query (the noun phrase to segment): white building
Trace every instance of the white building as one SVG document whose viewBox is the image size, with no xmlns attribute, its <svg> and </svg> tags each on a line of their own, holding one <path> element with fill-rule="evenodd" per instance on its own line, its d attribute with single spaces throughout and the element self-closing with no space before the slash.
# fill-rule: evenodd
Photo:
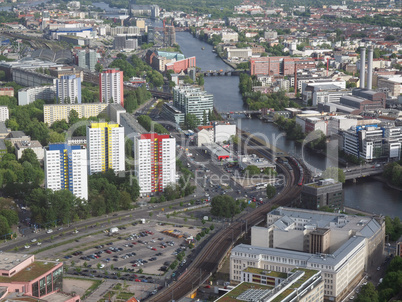
<svg viewBox="0 0 402 302">
<path fill-rule="evenodd" d="M 116 172 L 125 171 L 125 150 L 124 131 L 124 127 L 114 123 L 92 123 L 86 130 L 89 167 L 89 174 L 104 172 L 112 168 Z"/>
<path fill-rule="evenodd" d="M 119 104 L 124 107 L 124 101 L 123 94 L 124 96 L 123 85 L 123 72 L 115 69 L 108 69 L 100 73 L 99 81 L 100 97 L 101 102 L 108 103 L 113 102 L 111 103 Z"/>
<path fill-rule="evenodd" d="M 27 105 L 34 102 L 35 100 L 40 99 L 47 101 L 53 101 L 56 95 L 56 89 L 54 85 L 52 86 L 45 86 L 29 87 L 21 89 L 18 92 L 18 105 L 20 106 Z"/>
<path fill-rule="evenodd" d="M 166 186 L 176 183 L 176 154 L 175 150 L 176 146 L 176 139 L 167 135 L 161 135 L 154 133 L 148 133 L 146 134 L 142 134 L 134 138 L 134 158 L 135 174 L 138 180 L 141 195 L 145 195 L 156 192 L 163 192 Z"/>
<path fill-rule="evenodd" d="M 214 142 L 219 143 L 226 141 L 229 141 L 231 137 L 236 135 L 236 125 L 234 124 L 222 124 L 216 123 L 214 126 Z"/>
<path fill-rule="evenodd" d="M 226 50 L 228 59 L 243 59 L 245 60 L 249 59 L 252 55 L 252 49 L 250 48 L 227 48 Z"/>
<path fill-rule="evenodd" d="M 81 104 L 81 78 L 77 77 L 74 75 L 70 75 L 66 76 L 62 76 L 54 80 L 56 88 L 56 94 L 58 99 L 60 103 L 77 104 Z"/>
<path fill-rule="evenodd" d="M 7 106 L 0 106 L 0 122 L 4 122 L 9 119 L 9 110 Z"/>
<path fill-rule="evenodd" d="M 54 144 L 45 149 L 44 163 L 46 188 L 54 191 L 61 190 L 70 190 L 76 197 L 88 200 L 88 187 L 87 164 L 87 153 L 85 149 L 79 146 L 71 146 L 64 144 Z"/>
<path fill-rule="evenodd" d="M 288 272 L 297 267 L 310 269 L 321 270 L 325 282 L 324 291 L 325 300 L 334 301 L 342 301 L 361 279 L 367 270 L 375 268 L 382 262 L 385 234 L 385 224 L 381 218 L 376 219 L 371 217 L 354 216 L 291 208 L 285 208 L 281 207 L 267 214 L 267 227 L 252 227 L 251 245 L 240 244 L 231 251 L 230 264 L 230 280 L 240 283 L 242 272 L 247 267 L 252 267 L 279 272 Z"/>
</svg>

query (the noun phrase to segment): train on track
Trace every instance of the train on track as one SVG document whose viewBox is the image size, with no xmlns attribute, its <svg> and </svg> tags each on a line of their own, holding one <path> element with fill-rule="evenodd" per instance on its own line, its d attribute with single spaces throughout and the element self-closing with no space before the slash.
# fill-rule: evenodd
<svg viewBox="0 0 402 302">
<path fill-rule="evenodd" d="M 304 177 L 304 170 L 303 168 L 296 158 L 292 157 L 289 157 L 289 160 L 298 168 L 299 172 L 299 178 L 297 182 L 298 186 L 302 186 L 303 185 Z"/>
</svg>

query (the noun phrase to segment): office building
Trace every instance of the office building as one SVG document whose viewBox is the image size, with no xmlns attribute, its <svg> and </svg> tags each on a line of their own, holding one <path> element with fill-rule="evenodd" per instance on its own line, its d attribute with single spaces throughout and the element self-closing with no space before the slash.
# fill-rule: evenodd
<svg viewBox="0 0 402 302">
<path fill-rule="evenodd" d="M 326 301 L 342 301 L 361 279 L 368 270 L 375 269 L 383 260 L 383 253 L 385 234 L 385 223 L 382 217 L 356 216 L 291 208 L 281 207 L 267 213 L 267 227 L 251 227 L 251 245 L 241 244 L 232 249 L 230 260 L 230 279 L 235 282 L 242 282 L 242 273 L 245 268 L 250 267 L 286 273 L 297 267 L 302 268 L 321 270 L 325 282 L 324 291 L 324 297 Z"/>
<path fill-rule="evenodd" d="M 343 211 L 344 201 L 344 196 L 343 192 L 342 183 L 338 182 L 333 179 L 327 179 L 323 180 L 320 180 L 317 182 L 305 184 L 303 186 L 300 199 L 300 203 L 298 207 L 307 209 L 318 210 L 323 207 L 326 207 L 337 212 Z"/>
<path fill-rule="evenodd" d="M 102 113 L 107 113 L 107 108 L 109 104 L 107 103 L 84 103 L 80 104 L 56 104 L 44 105 L 44 111 L 43 109 L 44 118 L 44 122 L 51 126 L 55 121 L 66 120 L 68 123 L 70 112 L 73 110 L 77 112 L 79 118 L 84 118 L 95 117 Z"/>
<path fill-rule="evenodd" d="M 100 73 L 99 81 L 100 97 L 101 102 L 106 103 L 110 103 L 119 104 L 124 107 L 124 100 L 123 95 L 124 97 L 123 84 L 123 71 L 119 71 L 118 69 L 108 69 Z"/>
<path fill-rule="evenodd" d="M 1 270 L 0 285 L 2 289 L 0 294 L 0 298 L 5 301 L 39 301 L 50 302 L 54 301 L 67 302 L 80 302 L 80 295 L 74 295 L 63 292 L 63 262 L 45 260 L 37 260 L 34 255 L 13 253 L 2 252 L 0 256 L 0 272 Z"/>
<path fill-rule="evenodd" d="M 324 299 L 324 282 L 320 270 L 299 269 L 295 269 L 288 273 L 280 273 L 268 270 L 253 268 L 246 268 L 242 273 L 242 282 L 214 302 L 260 301 L 261 302 L 287 301 L 310 302 L 322 302 Z"/>
<path fill-rule="evenodd" d="M 383 154 L 383 129 L 376 124 L 372 124 L 374 125 L 358 126 L 352 127 L 349 129 L 341 132 L 343 139 L 343 149 L 345 153 L 350 154 L 356 157 L 365 159 L 366 160 L 370 160 L 381 157 Z"/>
<path fill-rule="evenodd" d="M 213 111 L 213 95 L 206 92 L 198 88 L 190 86 L 182 86 L 180 87 L 173 87 L 173 106 L 185 114 L 194 114 L 198 119 L 200 124 L 206 124 L 209 122 L 208 113 Z"/>
<path fill-rule="evenodd" d="M 125 128 L 115 123 L 92 123 L 87 129 L 86 133 L 87 139 L 87 144 L 89 167 L 89 174 L 104 172 L 112 168 L 116 172 L 125 171 L 125 152 L 124 129 Z"/>
<path fill-rule="evenodd" d="M 176 145 L 176 139 L 167 135 L 161 135 L 154 133 L 146 133 L 135 137 L 134 142 L 135 175 L 137 177 L 140 188 L 140 194 L 145 195 L 157 192 L 162 192 L 166 186 L 176 183 L 176 155 L 175 151 Z"/>
<path fill-rule="evenodd" d="M 71 104 L 81 104 L 81 78 L 78 78 L 74 75 L 70 75 L 66 76 L 62 76 L 55 80 L 56 93 L 59 103 L 64 104 L 64 103 Z"/>
<path fill-rule="evenodd" d="M 87 154 L 86 150 L 79 146 L 70 146 L 66 144 L 54 144 L 45 149 L 44 164 L 46 188 L 54 191 L 61 190 L 68 190 L 73 193 L 76 197 L 88 200 L 88 187 Z"/>
<path fill-rule="evenodd" d="M 77 65 L 82 68 L 88 69 L 91 71 L 95 71 L 95 66 L 97 62 L 97 55 L 96 51 L 92 50 L 86 51 L 87 50 L 82 50 L 77 53 Z"/>
</svg>

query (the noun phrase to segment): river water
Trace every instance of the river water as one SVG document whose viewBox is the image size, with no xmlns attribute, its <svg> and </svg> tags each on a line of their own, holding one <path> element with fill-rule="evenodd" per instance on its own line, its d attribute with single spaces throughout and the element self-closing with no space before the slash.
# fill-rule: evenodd
<svg viewBox="0 0 402 302">
<path fill-rule="evenodd" d="M 380 182 L 370 179 L 360 179 L 354 184 L 349 181 L 344 185 L 345 205 L 358 209 L 372 213 L 387 215 L 393 217 L 397 216 L 402 219 L 402 192 L 393 189 Z M 275 146 L 304 160 L 308 164 L 315 167 L 320 170 L 325 170 L 326 167 L 336 164 L 306 150 L 302 153 L 302 148 L 293 142 L 280 135 L 283 133 L 273 124 L 264 123 L 257 119 L 246 119 L 237 119 L 237 124 L 240 129 L 247 131 L 265 139 L 271 143 L 275 142 Z M 239 78 L 234 76 L 213 76 L 211 77 L 205 77 L 205 90 L 214 95 L 214 102 L 215 106 L 219 112 L 223 112 L 244 110 L 242 98 L 238 88 Z M 187 32 L 176 32 L 176 40 L 185 56 L 196 56 L 196 63 L 203 71 L 212 70 L 229 70 L 231 68 L 212 52 L 212 46 L 197 39 Z"/>
</svg>

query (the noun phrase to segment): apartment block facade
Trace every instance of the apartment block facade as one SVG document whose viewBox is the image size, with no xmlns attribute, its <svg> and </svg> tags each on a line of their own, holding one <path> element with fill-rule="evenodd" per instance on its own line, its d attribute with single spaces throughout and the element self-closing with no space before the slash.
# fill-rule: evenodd
<svg viewBox="0 0 402 302">
<path fill-rule="evenodd" d="M 108 103 L 84 103 L 82 104 L 56 104 L 44 105 L 44 122 L 51 126 L 55 121 L 65 120 L 68 122 L 70 112 L 73 110 L 77 112 L 79 118 L 83 118 L 95 117 L 102 113 L 107 113 Z"/>
<path fill-rule="evenodd" d="M 295 73 L 295 69 L 311 69 L 316 68 L 315 61 L 310 58 L 297 58 L 287 57 L 267 57 L 251 58 L 250 61 L 251 66 L 250 69 L 251 75 L 274 75 L 272 76 L 281 75 L 292 75 Z"/>
<path fill-rule="evenodd" d="M 62 76 L 56 80 L 55 78 L 56 93 L 59 103 L 76 104 L 81 104 L 81 78 L 77 77 L 74 75 L 68 75 L 66 76 Z"/>
<path fill-rule="evenodd" d="M 112 103 L 119 104 L 124 107 L 124 103 L 123 76 L 123 72 L 116 69 L 108 69 L 100 73 L 99 82 L 99 86 L 100 98 L 101 102 L 106 103 Z"/>
<path fill-rule="evenodd" d="M 68 190 L 74 194 L 77 197 L 87 200 L 88 198 L 88 190 L 87 151 L 83 148 L 79 146 L 72 146 L 65 144 L 52 144 L 45 151 L 44 158 L 45 176 L 46 188 L 54 191 L 63 190 Z"/>
<path fill-rule="evenodd" d="M 125 154 L 124 127 L 114 123 L 92 123 L 87 129 L 86 133 L 87 139 L 87 146 L 89 166 L 89 174 L 104 172 L 112 168 L 116 172 L 125 171 Z"/>
<path fill-rule="evenodd" d="M 161 135 L 154 133 L 147 133 L 135 137 L 134 142 L 135 176 L 137 177 L 140 188 L 140 194 L 144 195 L 156 192 L 163 192 L 164 188 L 170 184 L 176 183 L 176 154 L 175 150 L 176 146 L 176 139 L 167 135 Z"/>
</svg>

